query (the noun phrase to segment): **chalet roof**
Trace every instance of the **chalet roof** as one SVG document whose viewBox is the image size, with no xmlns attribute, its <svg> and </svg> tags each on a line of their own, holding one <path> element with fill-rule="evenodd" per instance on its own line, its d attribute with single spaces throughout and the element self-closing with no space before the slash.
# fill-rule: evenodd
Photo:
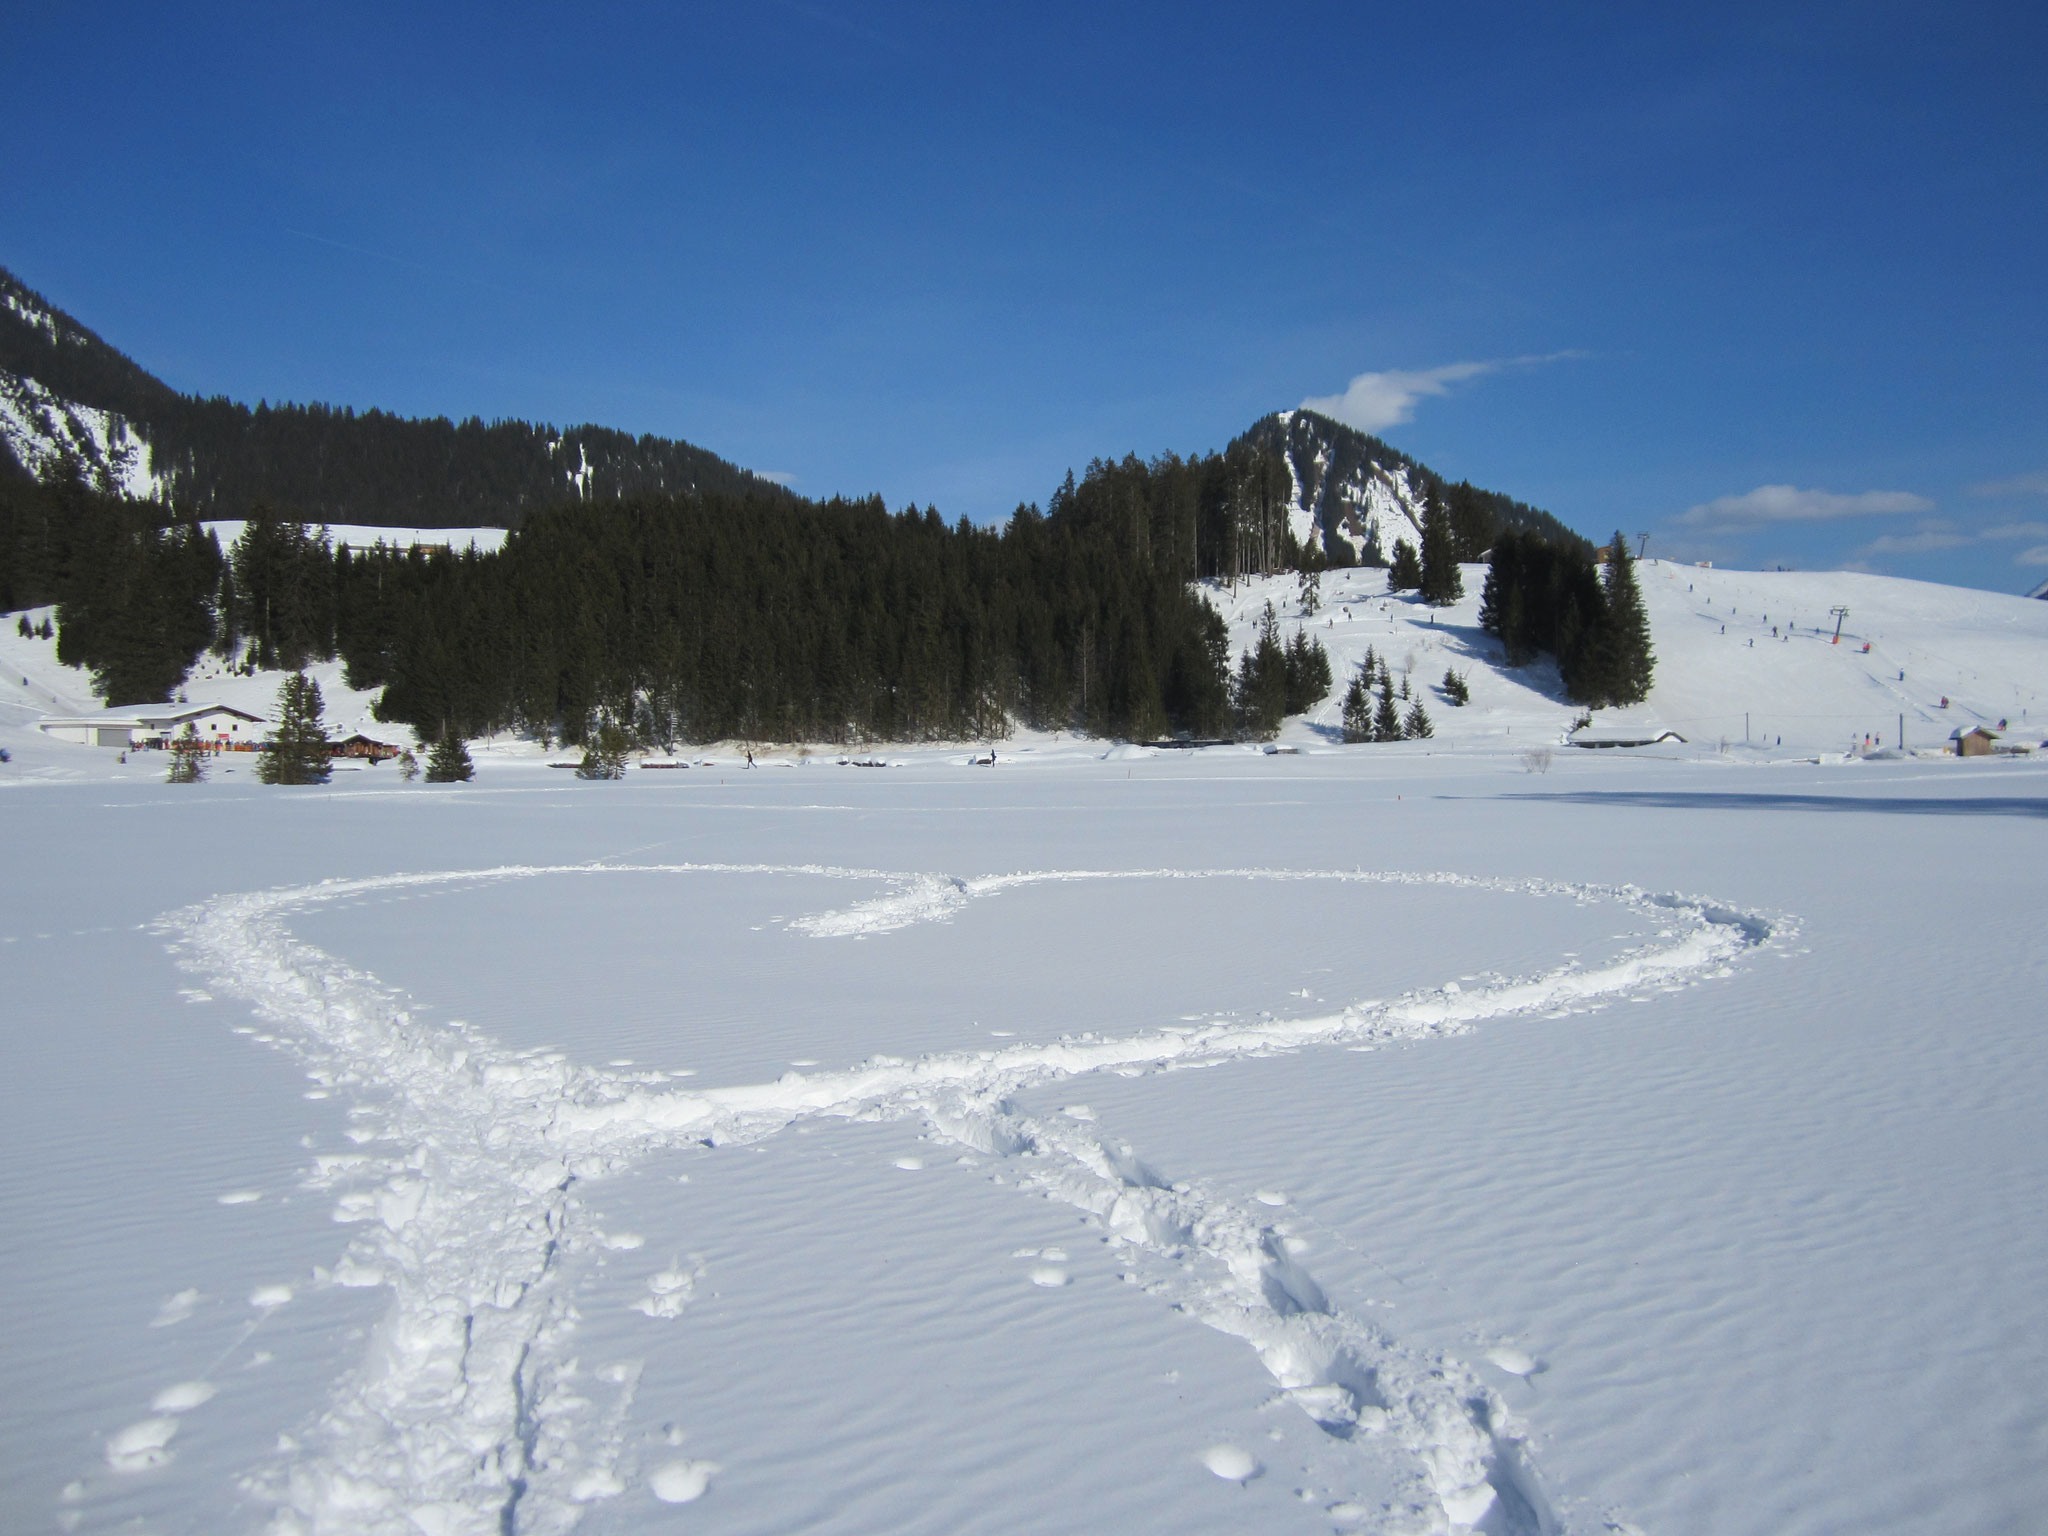
<svg viewBox="0 0 2048 1536">
<path fill-rule="evenodd" d="M 168 725 L 173 726 L 210 714 L 225 714 L 254 723 L 264 723 L 262 717 L 234 707 L 216 703 L 156 704 L 118 706 L 74 716 L 45 716 L 37 723 L 42 727 L 128 727 L 132 729 L 144 729 Z"/>
</svg>

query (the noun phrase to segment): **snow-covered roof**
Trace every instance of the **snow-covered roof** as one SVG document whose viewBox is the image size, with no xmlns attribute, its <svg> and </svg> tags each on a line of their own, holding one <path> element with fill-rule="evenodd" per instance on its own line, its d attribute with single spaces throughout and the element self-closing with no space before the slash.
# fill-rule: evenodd
<svg viewBox="0 0 2048 1536">
<path fill-rule="evenodd" d="M 1685 738 L 1673 729 L 1644 726 L 1640 727 L 1587 727 L 1573 733 L 1570 738 L 1571 745 L 1585 747 L 1621 747 L 1647 745 L 1668 741 L 1684 742 Z"/>
<path fill-rule="evenodd" d="M 262 717 L 231 706 L 215 703 L 182 704 L 150 704 L 119 706 L 73 716 L 46 716 L 37 722 L 44 731 L 54 727 L 111 727 L 126 726 L 135 729 L 177 724 L 211 714 L 225 714 L 254 723 L 262 723 Z"/>
</svg>

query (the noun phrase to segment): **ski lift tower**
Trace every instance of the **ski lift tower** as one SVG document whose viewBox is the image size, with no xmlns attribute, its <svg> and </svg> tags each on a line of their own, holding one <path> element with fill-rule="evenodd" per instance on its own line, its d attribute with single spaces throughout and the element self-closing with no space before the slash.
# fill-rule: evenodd
<svg viewBox="0 0 2048 1536">
<path fill-rule="evenodd" d="M 1836 627 L 1831 643 L 1838 645 L 1843 622 L 1849 614 L 1849 610 L 1844 606 L 1833 606 L 1829 611 L 1836 619 Z"/>
</svg>

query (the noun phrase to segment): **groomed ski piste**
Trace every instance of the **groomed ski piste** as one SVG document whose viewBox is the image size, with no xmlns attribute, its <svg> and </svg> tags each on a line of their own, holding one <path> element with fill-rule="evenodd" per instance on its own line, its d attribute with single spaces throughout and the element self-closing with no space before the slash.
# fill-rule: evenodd
<svg viewBox="0 0 2048 1536">
<path fill-rule="evenodd" d="M 755 1531 L 2005 1532 L 2048 1504 L 2048 1348 L 2030 1326 L 2048 1254 L 2038 935 L 2047 776 L 2039 759 L 1867 758 L 1826 749 L 1843 735 L 1833 708 L 1876 686 L 1879 644 L 1957 669 L 1948 707 L 2019 719 L 2047 652 L 2014 600 L 1940 589 L 1850 595 L 1895 602 L 1871 651 L 1817 641 L 1809 671 L 1779 679 L 1778 717 L 1820 719 L 1811 737 L 1577 752 L 1542 677 L 1493 671 L 1455 613 L 1413 616 L 1471 668 L 1470 712 L 1437 708 L 1440 737 L 1395 747 L 1334 746 L 1313 714 L 1282 734 L 1297 753 L 1117 749 L 1070 738 L 999 743 L 996 763 L 950 748 L 887 748 L 888 772 L 748 770 L 728 752 L 693 770 L 582 784 L 507 746 L 481 752 L 472 785 L 399 785 L 385 766 L 311 790 L 264 789 L 243 776 L 161 784 L 147 759 L 36 739 L 18 724 L 6 794 L 11 877 L 0 900 L 14 1106 L 3 1479 L 19 1529 L 420 1533 Z M 1702 713 L 1756 690 L 1695 660 L 1758 573 L 1716 573 L 1695 633 L 1659 619 L 1670 674 L 1644 711 Z M 1340 686 L 1348 658 L 1433 639 L 1398 599 L 1325 625 Z M 9 631 L 31 680 L 77 686 Z M 1238 588 L 1245 633 L 1270 595 Z"/>
</svg>

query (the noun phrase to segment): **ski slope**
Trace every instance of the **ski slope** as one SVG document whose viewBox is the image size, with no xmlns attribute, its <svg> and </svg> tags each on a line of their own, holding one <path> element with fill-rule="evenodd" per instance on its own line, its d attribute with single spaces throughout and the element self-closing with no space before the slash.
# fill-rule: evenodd
<svg viewBox="0 0 2048 1536">
<path fill-rule="evenodd" d="M 2048 734 L 2048 604 L 2015 596 L 1856 573 L 1742 572 L 1645 560 L 1637 568 L 1657 659 L 1654 690 L 1642 706 L 1598 712 L 1596 723 L 1675 729 L 1691 747 L 1762 757 L 1862 750 L 1864 742 L 1896 748 L 1902 716 L 1908 750 L 1944 748 L 1953 730 L 2008 721 L 2010 739 L 2038 745 Z M 1422 694 L 1437 734 L 1426 750 L 1493 750 L 1563 741 L 1581 711 L 1566 699 L 1548 658 L 1518 670 L 1500 665 L 1498 644 L 1477 626 L 1485 567 L 1467 564 L 1461 602 L 1432 611 L 1411 594 L 1389 595 L 1380 570 L 1336 570 L 1322 574 L 1320 611 L 1305 617 L 1299 580 L 1289 574 L 1204 590 L 1230 624 L 1233 655 L 1251 646 L 1267 602 L 1283 620 L 1283 634 L 1306 625 L 1330 655 L 1335 685 L 1329 699 L 1284 730 L 1281 740 L 1307 748 L 1340 741 L 1342 690 L 1370 647 Z M 1466 674 L 1474 697 L 1466 708 L 1452 706 L 1439 687 L 1447 668 Z M 1829 610 L 1849 608 L 1838 645 Z"/>
</svg>

